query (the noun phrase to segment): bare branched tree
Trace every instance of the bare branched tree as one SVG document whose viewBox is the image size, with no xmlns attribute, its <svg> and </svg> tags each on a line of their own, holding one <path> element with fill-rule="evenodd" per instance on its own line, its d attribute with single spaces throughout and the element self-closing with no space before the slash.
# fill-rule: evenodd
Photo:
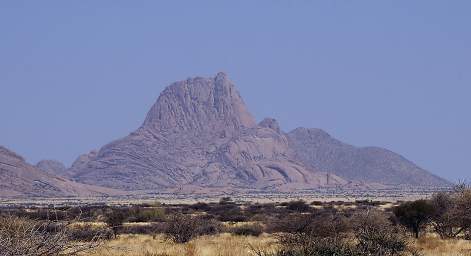
<svg viewBox="0 0 471 256">
<path fill-rule="evenodd" d="M 63 223 L 51 221 L 37 221 L 25 218 L 8 216 L 4 217 L 0 217 L 0 256 L 59 256 L 74 255 L 97 247 L 101 242 L 101 235 L 96 233 L 96 237 L 90 242 L 81 242 L 73 241 L 70 231 L 70 223 Z"/>
<path fill-rule="evenodd" d="M 466 233 L 471 229 L 471 186 L 468 184 L 463 182 L 459 183 L 450 193 L 444 192 L 438 193 L 434 195 L 431 201 L 436 212 L 432 219 L 432 223 L 435 230 L 442 238 L 455 238 L 464 234 L 466 237 Z"/>
</svg>

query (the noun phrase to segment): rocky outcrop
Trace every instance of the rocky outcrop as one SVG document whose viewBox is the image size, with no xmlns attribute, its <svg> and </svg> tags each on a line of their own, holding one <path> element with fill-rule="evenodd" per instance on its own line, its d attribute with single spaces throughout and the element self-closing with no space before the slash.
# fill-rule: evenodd
<svg viewBox="0 0 471 256">
<path fill-rule="evenodd" d="M 45 172 L 29 164 L 20 156 L 4 147 L 0 146 L 0 197 L 4 198 L 15 197 L 66 197 L 89 196 L 101 196 L 118 194 L 118 191 L 111 189 L 77 183 Z"/>
<path fill-rule="evenodd" d="M 256 122 L 252 116 L 248 111 L 239 93 L 224 73 L 219 73 L 213 78 L 203 78 L 199 77 L 174 83 L 165 89 L 147 115 L 142 128 L 157 131 L 207 131 L 216 130 L 237 131 L 244 128 L 256 126 Z"/>
<path fill-rule="evenodd" d="M 298 129 L 288 134 L 284 133 L 275 119 L 268 118 L 257 124 L 247 109 L 240 95 L 225 73 L 219 73 L 215 77 L 205 78 L 197 77 L 174 83 L 164 90 L 148 113 L 142 126 L 129 135 L 104 146 L 97 152 L 93 152 L 79 157 L 68 172 L 69 177 L 79 182 L 132 191 L 137 190 L 165 191 L 178 188 L 182 191 L 186 188 L 241 189 L 284 190 L 338 186 L 349 186 L 371 182 L 379 182 L 387 184 L 436 185 L 447 183 L 429 174 L 405 159 L 389 151 L 367 148 L 358 148 L 339 142 L 320 130 L 312 129 Z"/>
</svg>

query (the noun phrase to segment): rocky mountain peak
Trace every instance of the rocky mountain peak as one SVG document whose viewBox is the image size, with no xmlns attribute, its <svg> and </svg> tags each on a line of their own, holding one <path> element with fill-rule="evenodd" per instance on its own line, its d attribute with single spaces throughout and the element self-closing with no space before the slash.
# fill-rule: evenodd
<svg viewBox="0 0 471 256">
<path fill-rule="evenodd" d="M 252 127 L 256 125 L 254 118 L 248 111 L 238 91 L 225 73 L 220 72 L 215 77 L 209 78 L 196 77 L 174 83 L 164 90 L 148 113 L 144 123 L 143 127 L 161 131 L 170 130 L 202 130 L 239 129 L 243 127 Z"/>
</svg>

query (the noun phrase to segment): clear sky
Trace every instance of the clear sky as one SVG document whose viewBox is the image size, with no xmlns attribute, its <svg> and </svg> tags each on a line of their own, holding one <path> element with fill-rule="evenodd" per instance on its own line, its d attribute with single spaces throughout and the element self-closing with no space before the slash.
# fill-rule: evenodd
<svg viewBox="0 0 471 256">
<path fill-rule="evenodd" d="M 23 155 L 29 162 L 35 163 L 41 159 L 57 159 L 69 164 L 80 154 L 99 147 L 134 130 L 142 123 L 147 112 L 165 86 L 174 81 L 194 76 L 210 76 L 224 70 L 236 84 L 250 109 L 259 121 L 267 116 L 277 118 L 285 132 L 300 126 L 322 128 L 335 137 L 357 146 L 381 146 L 399 153 L 423 167 L 450 180 L 471 179 L 471 1 L 396 0 L 384 1 L 280 1 L 32 1 L 6 0 L 0 3 L 0 143 Z"/>
</svg>

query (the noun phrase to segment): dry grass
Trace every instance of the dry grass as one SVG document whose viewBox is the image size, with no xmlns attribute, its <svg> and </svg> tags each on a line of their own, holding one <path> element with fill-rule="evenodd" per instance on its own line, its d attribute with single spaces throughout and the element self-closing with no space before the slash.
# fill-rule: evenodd
<svg viewBox="0 0 471 256">
<path fill-rule="evenodd" d="M 428 237 L 423 237 L 418 240 L 415 247 L 422 249 L 423 255 L 426 256 L 471 256 L 471 242 L 464 240 L 443 240 L 435 236 L 426 236 Z"/>
<path fill-rule="evenodd" d="M 196 239 L 186 244 L 176 244 L 167 240 L 162 236 L 158 236 L 153 240 L 152 236 L 144 235 L 122 235 L 117 239 L 109 242 L 94 252 L 86 254 L 86 256 L 185 256 L 252 256 L 250 246 L 257 248 L 272 248 L 276 245 L 274 239 L 268 236 L 254 237 L 235 236 L 228 234 L 223 234 L 215 236 L 207 236 Z"/>
<path fill-rule="evenodd" d="M 250 247 L 259 249 L 262 248 L 272 250 L 276 248 L 275 240 L 268 235 L 263 235 L 259 237 L 250 237 L 236 236 L 228 234 L 222 234 L 215 236 L 207 236 L 198 238 L 186 244 L 176 244 L 167 240 L 161 235 L 157 236 L 154 240 L 150 235 L 123 235 L 116 239 L 108 242 L 93 253 L 89 253 L 83 256 L 253 256 Z M 422 238 L 417 241 L 415 246 L 423 250 L 421 255 L 428 256 L 471 256 L 471 242 L 463 240 L 443 240 L 435 236 L 428 236 Z"/>
</svg>

